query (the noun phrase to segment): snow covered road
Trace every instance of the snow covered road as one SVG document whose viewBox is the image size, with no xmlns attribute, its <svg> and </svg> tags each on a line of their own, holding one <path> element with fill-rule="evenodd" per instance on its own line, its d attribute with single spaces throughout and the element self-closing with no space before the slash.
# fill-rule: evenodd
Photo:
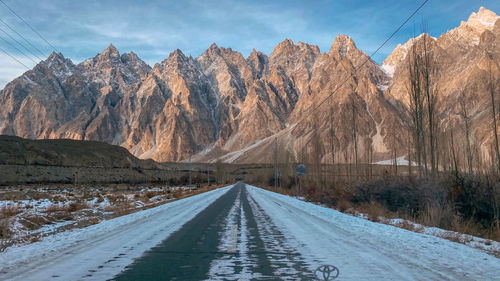
<svg viewBox="0 0 500 281">
<path fill-rule="evenodd" d="M 337 280 L 500 280 L 500 260 L 481 251 L 437 237 L 412 232 L 391 226 L 375 223 L 249 185 L 237 184 L 108 221 L 83 229 L 61 233 L 38 243 L 11 249 L 0 255 L 0 280 L 162 280 L 311 280 L 315 269 L 321 265 L 334 265 L 341 271 Z"/>
<path fill-rule="evenodd" d="M 339 268 L 340 272 L 339 280 L 500 280 L 500 260 L 481 251 L 437 237 L 412 232 L 384 224 L 374 223 L 366 220 L 341 213 L 335 210 L 326 208 L 254 187 L 247 186 L 248 191 L 270 217 L 274 223 L 285 236 L 287 242 L 303 255 L 312 269 L 318 264 L 330 264 Z"/>
</svg>

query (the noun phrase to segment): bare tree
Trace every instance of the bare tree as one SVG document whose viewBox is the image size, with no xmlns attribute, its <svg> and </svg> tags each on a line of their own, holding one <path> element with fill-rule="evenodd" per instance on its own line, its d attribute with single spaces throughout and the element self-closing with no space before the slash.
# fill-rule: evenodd
<svg viewBox="0 0 500 281">
<path fill-rule="evenodd" d="M 469 173 L 472 173 L 472 154 L 471 150 L 470 133 L 470 117 L 468 112 L 467 103 L 467 92 L 466 88 L 462 88 L 460 91 L 459 96 L 459 102 L 461 111 L 460 114 L 465 124 L 466 149 L 466 153 Z"/>
<path fill-rule="evenodd" d="M 429 49 L 427 35 L 423 35 L 422 46 L 423 50 L 422 57 L 422 80 L 423 84 L 422 86 L 425 96 L 427 113 L 427 117 L 428 125 L 430 157 L 431 163 L 432 175 L 435 176 L 437 171 L 436 158 L 436 149 L 435 151 L 436 143 L 435 136 L 436 130 L 436 126 L 435 113 L 437 101 L 437 89 L 435 86 L 435 77 L 437 74 L 437 66 L 434 59 L 432 54 Z"/>
<path fill-rule="evenodd" d="M 324 182 L 323 181 L 322 164 L 321 159 L 322 161 L 323 149 L 322 140 L 320 132 L 320 128 L 319 119 L 317 115 L 313 113 L 313 125 L 311 141 L 312 147 L 312 159 L 314 177 L 313 181 L 320 186 L 320 190 L 323 191 Z"/>
<path fill-rule="evenodd" d="M 495 96 L 496 94 L 498 80 L 497 82 L 493 75 L 492 64 L 493 58 L 491 54 L 489 54 L 489 67 L 488 71 L 487 86 L 489 94 L 490 94 L 491 102 L 492 117 L 493 125 L 494 139 L 495 143 L 493 144 L 495 149 L 497 161 L 497 168 L 500 174 L 500 152 L 498 139 L 497 116 Z"/>
<path fill-rule="evenodd" d="M 355 103 L 355 95 L 354 92 L 351 96 L 350 100 L 351 116 L 351 128 L 353 148 L 353 155 L 355 163 L 355 167 L 356 173 L 358 170 L 358 137 L 357 124 L 357 120 L 358 110 Z"/>
<path fill-rule="evenodd" d="M 458 165 L 456 157 L 454 141 L 453 131 L 451 130 L 450 129 L 451 145 L 451 152 L 454 166 L 455 176 L 457 179 L 458 177 Z"/>
<path fill-rule="evenodd" d="M 394 175 L 397 175 L 398 173 L 397 153 L 396 142 L 396 130 L 395 126 L 393 126 L 391 131 L 392 139 L 392 146 L 391 150 L 392 150 L 393 165 L 393 169 Z"/>
<path fill-rule="evenodd" d="M 226 179 L 226 175 L 225 166 L 220 159 L 217 159 L 215 167 L 216 169 L 215 175 L 217 183 L 220 184 L 224 183 Z"/>
<path fill-rule="evenodd" d="M 332 159 L 332 179 L 335 179 L 335 145 L 337 141 L 337 139 L 334 126 L 334 119 L 333 108 L 331 108 L 330 112 L 331 120 L 330 124 L 329 135 L 330 151 Z"/>
<path fill-rule="evenodd" d="M 413 44 L 409 53 L 408 54 L 408 70 L 409 72 L 407 90 L 410 100 L 410 114 L 412 123 L 410 127 L 413 129 L 413 143 L 415 147 L 416 158 L 419 169 L 419 174 L 422 175 L 422 164 L 424 164 L 426 171 L 427 169 L 425 147 L 425 138 L 423 126 L 423 105 L 424 99 L 421 87 L 422 81 L 421 64 L 422 66 L 421 57 L 417 51 L 417 43 Z"/>
<path fill-rule="evenodd" d="M 411 177 L 412 175 L 412 155 L 411 146 L 412 148 L 411 139 L 411 135 L 412 135 L 410 126 L 409 128 L 408 126 L 407 133 L 407 146 L 408 164 L 408 176 Z"/>
</svg>

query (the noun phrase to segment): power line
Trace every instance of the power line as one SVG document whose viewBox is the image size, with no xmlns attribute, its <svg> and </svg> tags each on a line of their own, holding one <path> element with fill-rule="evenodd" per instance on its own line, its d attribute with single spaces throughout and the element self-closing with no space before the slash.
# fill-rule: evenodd
<svg viewBox="0 0 500 281">
<path fill-rule="evenodd" d="M 35 61 L 30 57 L 14 45 L 4 38 L 5 37 L 0 36 L 1 41 L 2 40 L 16 50 L 30 60 L 34 63 L 37 64 L 37 62 Z"/>
<path fill-rule="evenodd" d="M 0 51 L 1 51 L 14 60 L 25 67 L 29 70 L 30 70 L 30 68 L 20 61 L 13 56 L 11 55 L 6 51 L 0 47 Z"/>
<path fill-rule="evenodd" d="M 41 51 L 35 46 L 27 40 L 24 36 L 19 33 L 4 21 L 0 18 L 0 22 L 1 22 L 6 26 L 13 32 L 15 33 L 21 38 L 29 45 L 34 49 L 38 51 L 44 58 L 45 56 L 42 51 Z"/>
<path fill-rule="evenodd" d="M 54 51 L 58 52 L 58 50 L 47 40 L 38 32 L 26 21 L 20 16 L 11 8 L 2 0 L 0 0 L 10 11 L 22 21 L 35 33 L 49 45 Z"/>
<path fill-rule="evenodd" d="M 29 49 L 23 44 L 16 39 L 8 33 L 7 32 L 0 28 L 0 32 L 1 31 L 5 34 L 12 40 L 16 42 L 17 44 L 21 46 L 32 55 L 41 61 L 42 59 L 37 55 Z"/>
<path fill-rule="evenodd" d="M 390 40 L 394 37 L 394 35 L 398 33 L 409 20 L 425 5 L 426 5 L 429 0 L 425 0 L 399 27 L 366 59 L 363 63 L 356 67 L 353 67 L 355 71 L 365 65 L 369 61 L 370 61 L 375 54 Z M 303 118 L 298 121 L 295 125 L 297 125 L 304 121 L 323 104 L 335 94 L 349 79 L 349 74 L 332 92 L 329 96 L 322 100 L 319 104 L 315 106 L 314 104 L 306 111 L 310 111 Z M 342 65 L 345 70 L 345 67 L 342 63 Z"/>
</svg>

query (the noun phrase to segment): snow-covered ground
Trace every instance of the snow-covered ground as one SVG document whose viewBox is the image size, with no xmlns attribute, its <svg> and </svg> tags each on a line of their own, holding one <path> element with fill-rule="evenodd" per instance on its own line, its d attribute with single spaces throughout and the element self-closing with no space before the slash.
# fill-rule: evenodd
<svg viewBox="0 0 500 281">
<path fill-rule="evenodd" d="M 74 228 L 80 228 L 94 224 L 104 220 L 149 208 L 174 200 L 179 197 L 191 192 L 187 186 L 136 186 L 124 188 L 118 190 L 113 186 L 84 186 L 76 188 L 72 186 L 52 186 L 11 187 L 5 187 L 0 190 L 0 232 L 8 229 L 8 235 L 0 235 L 0 253 L 7 247 L 13 245 L 27 244 L 41 239 L 52 234 Z"/>
<path fill-rule="evenodd" d="M 409 161 L 405 159 L 405 156 L 400 157 L 396 158 L 397 164 L 399 166 L 407 166 L 409 163 Z M 393 165 L 394 163 L 394 159 L 389 159 L 387 160 L 379 161 L 373 164 L 380 165 Z M 412 161 L 412 166 L 418 166 L 418 164 Z"/>
<path fill-rule="evenodd" d="M 499 280 L 500 272 L 500 260 L 479 250 L 433 236 L 409 231 L 389 225 L 374 223 L 364 219 L 344 214 L 332 209 L 319 206 L 287 196 L 268 191 L 255 187 L 247 186 L 249 193 L 268 215 L 285 236 L 287 241 L 307 259 L 309 264 L 315 264 L 315 261 L 336 266 L 340 271 L 339 280 Z"/>
<path fill-rule="evenodd" d="M 228 190 L 232 186 L 228 186 L 146 210 L 105 221 L 85 228 L 62 232 L 45 238 L 41 241 L 27 245 L 10 247 L 4 252 L 0 254 L 0 280 L 79 280 L 84 278 L 88 280 L 106 280 L 111 278 L 147 250 L 164 240 L 168 235 L 178 229 Z"/>
</svg>

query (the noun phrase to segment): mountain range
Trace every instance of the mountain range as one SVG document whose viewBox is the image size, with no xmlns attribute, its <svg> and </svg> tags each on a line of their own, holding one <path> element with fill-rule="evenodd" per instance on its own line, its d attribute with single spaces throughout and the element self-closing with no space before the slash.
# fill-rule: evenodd
<svg viewBox="0 0 500 281">
<path fill-rule="evenodd" d="M 0 93 L 0 134 L 36 139 L 58 139 L 95 140 L 123 146 L 138 158 L 149 158 L 159 161 L 187 161 L 212 162 L 217 160 L 240 163 L 271 162 L 276 139 L 281 159 L 293 161 L 312 161 L 311 156 L 324 162 L 353 162 L 356 157 L 371 162 L 407 155 L 408 133 L 405 128 L 409 122 L 408 73 L 408 52 L 414 44 L 426 39 L 440 69 L 436 84 L 438 95 L 437 114 L 440 128 L 463 134 L 463 119 L 460 115 L 459 91 L 467 89 L 472 138 L 482 159 L 488 159 L 493 141 L 488 93 L 485 82 L 491 66 L 494 78 L 500 78 L 500 17 L 490 10 L 481 8 L 458 26 L 436 38 L 423 34 L 399 45 L 380 66 L 357 48 L 355 42 L 348 35 L 338 35 L 328 52 L 322 53 L 317 46 L 286 39 L 277 45 L 269 56 L 254 49 L 247 59 L 239 52 L 213 44 L 196 59 L 175 49 L 165 60 L 150 67 L 133 52 L 121 54 L 112 44 L 99 54 L 76 65 L 60 53 L 52 53 L 48 58 L 6 85 Z M 351 152 L 355 145 L 357 157 Z"/>
</svg>

